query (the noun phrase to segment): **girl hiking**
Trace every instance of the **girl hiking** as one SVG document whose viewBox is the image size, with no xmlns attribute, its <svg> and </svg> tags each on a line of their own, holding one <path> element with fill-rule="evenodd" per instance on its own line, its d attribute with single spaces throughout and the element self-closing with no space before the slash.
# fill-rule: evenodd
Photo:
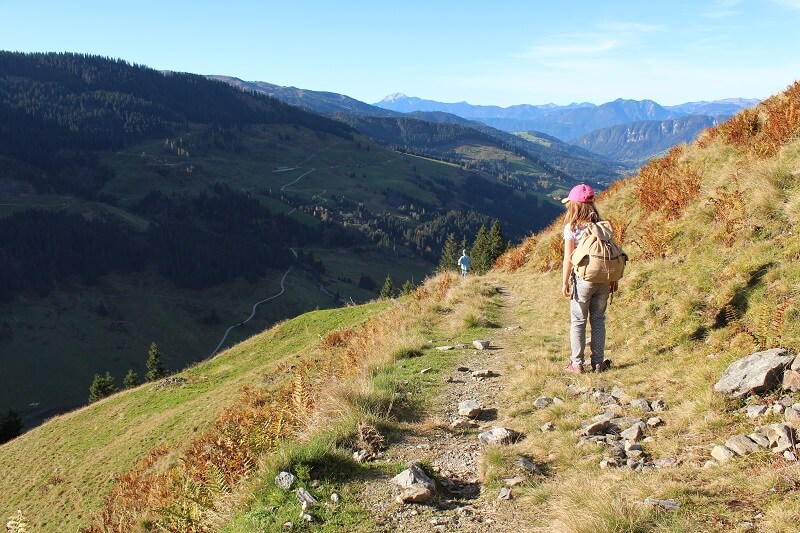
<svg viewBox="0 0 800 533">
<path fill-rule="evenodd" d="M 594 204 L 594 192 L 590 186 L 583 184 L 574 187 L 564 201 L 567 205 L 566 222 L 564 229 L 564 253 L 562 269 L 562 292 L 565 297 L 570 298 L 570 310 L 571 320 L 570 329 L 571 363 L 565 367 L 565 372 L 580 373 L 584 372 L 584 353 L 586 341 L 586 327 L 587 317 L 591 325 L 591 369 L 595 372 L 602 372 L 608 369 L 610 362 L 604 359 L 606 327 L 605 316 L 609 295 L 617 290 L 617 282 L 587 282 L 575 275 L 571 259 L 572 254 L 578 242 L 582 239 L 590 224 L 600 221 L 601 217 Z"/>
</svg>

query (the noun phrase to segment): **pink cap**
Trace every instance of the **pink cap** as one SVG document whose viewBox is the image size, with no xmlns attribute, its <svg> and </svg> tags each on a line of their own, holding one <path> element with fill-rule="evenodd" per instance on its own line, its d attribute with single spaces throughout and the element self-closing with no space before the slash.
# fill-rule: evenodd
<svg viewBox="0 0 800 533">
<path fill-rule="evenodd" d="M 572 188 L 566 200 L 575 202 L 584 203 L 593 202 L 595 197 L 593 189 L 588 185 L 582 184 L 576 186 Z"/>
</svg>

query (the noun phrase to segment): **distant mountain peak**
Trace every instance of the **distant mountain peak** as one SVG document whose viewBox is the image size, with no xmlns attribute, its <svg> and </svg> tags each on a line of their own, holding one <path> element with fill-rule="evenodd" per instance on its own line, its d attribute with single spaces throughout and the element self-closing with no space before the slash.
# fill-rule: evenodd
<svg viewBox="0 0 800 533">
<path fill-rule="evenodd" d="M 398 92 L 390 94 L 381 100 L 381 104 L 382 103 L 386 102 L 387 103 L 405 99 L 408 98 L 405 94 Z"/>
</svg>

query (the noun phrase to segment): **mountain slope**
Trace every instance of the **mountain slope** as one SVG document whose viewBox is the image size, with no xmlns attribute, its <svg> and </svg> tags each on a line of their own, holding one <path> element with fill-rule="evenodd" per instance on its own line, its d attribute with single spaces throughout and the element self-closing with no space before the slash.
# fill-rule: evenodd
<svg viewBox="0 0 800 533">
<path fill-rule="evenodd" d="M 227 347 L 280 320 L 310 310 L 372 299 L 388 275 L 397 285 L 422 279 L 436 268 L 443 242 L 450 232 L 469 240 L 498 217 L 506 238 L 517 239 L 548 224 L 558 212 L 559 205 L 542 193 L 517 190 L 499 182 L 498 175 L 399 153 L 373 143 L 342 122 L 293 107 L 271 97 L 242 90 L 192 74 L 168 73 L 105 58 L 72 54 L 23 54 L 4 52 L 0 54 L 0 318 L 0 350 L 6 359 L 0 381 L 0 412 L 17 411 L 28 428 L 53 415 L 85 404 L 93 377 L 110 372 L 118 386 L 129 369 L 144 377 L 147 348 L 154 341 L 164 354 L 167 368 L 177 369 L 208 356 L 222 340 Z"/>
<path fill-rule="evenodd" d="M 602 195 L 598 206 L 633 259 L 608 314 L 608 354 L 615 362 L 606 374 L 564 375 L 568 341 L 568 303 L 559 295 L 562 231 L 559 221 L 508 253 L 489 275 L 461 280 L 443 273 L 398 302 L 313 313 L 282 325 L 186 372 L 187 386 L 155 390 L 151 385 L 114 396 L 72 415 L 58 418 L 0 447 L 0 493 L 14 496 L 1 510 L 9 516 L 18 508 L 38 529 L 50 530 L 67 509 L 71 525 L 152 524 L 174 532 L 210 528 L 234 533 L 282 526 L 288 520 L 299 530 L 372 531 L 399 523 L 409 532 L 430 530 L 433 523 L 477 532 L 496 522 L 534 531 L 728 531 L 755 527 L 765 531 L 792 531 L 800 511 L 797 460 L 765 450 L 706 466 L 713 446 L 771 423 L 797 421 L 775 409 L 751 419 L 742 406 L 798 403 L 798 393 L 776 391 L 730 401 L 712 391 L 727 365 L 753 351 L 779 345 L 796 355 L 800 350 L 799 296 L 791 281 L 799 277 L 800 236 L 793 231 L 800 203 L 800 125 L 795 110 L 800 103 L 800 83 L 784 92 L 706 132 L 691 146 L 678 147 Z M 610 448 L 602 443 L 581 442 L 576 432 L 605 410 L 637 419 L 651 417 L 635 399 L 664 402 L 659 422 L 645 428 L 647 439 L 639 443 L 646 458 L 668 460 L 650 471 L 599 467 Z M 447 448 L 450 458 L 479 453 L 481 468 L 464 486 L 453 470 L 431 471 L 442 494 L 436 504 L 411 506 L 390 504 L 399 490 L 387 482 L 411 459 L 438 466 L 438 439 L 464 442 L 465 448 Z M 476 429 L 448 429 L 459 402 L 487 389 L 458 367 L 466 360 L 497 363 L 493 396 L 485 396 L 483 428 L 505 425 L 523 434 L 513 445 L 477 446 Z M 208 409 L 159 429 L 144 427 L 139 450 L 111 437 L 133 430 L 140 420 L 168 416 L 176 406 L 189 410 L 200 392 L 221 400 L 202 402 Z M 301 508 L 294 494 L 275 487 L 275 476 L 281 469 L 293 472 L 299 485 L 324 502 L 310 508 L 311 525 L 297 518 Z M 130 450 L 122 464 L 94 463 L 91 458 L 124 445 Z M 496 341 L 490 357 L 455 345 L 476 339 Z M 371 443 L 381 460 L 358 464 L 351 459 L 353 450 Z M 54 469 L 51 445 L 65 450 L 63 471 Z M 510 501 L 496 500 L 501 488 L 516 476 Z M 291 357 L 294 368 L 283 368 L 266 353 Z M 142 457 L 142 461 L 114 484 L 107 480 Z M 99 429 L 109 438 L 86 441 L 86 433 Z M 533 463 L 532 472 L 519 469 L 520 455 Z M 239 399 L 231 402 L 231 390 L 246 385 Z M 164 435 L 165 450 L 152 451 L 160 435 Z M 371 500 L 372 489 L 382 490 L 383 499 Z M 101 513 L 98 502 L 113 486 Z M 298 437 L 276 445 L 275 437 Z"/>
<path fill-rule="evenodd" d="M 721 120 L 703 115 L 693 115 L 688 117 L 659 121 L 647 121 L 633 122 L 594 131 L 570 142 L 575 145 L 618 161 L 636 166 L 643 164 L 655 156 L 664 153 L 675 145 L 692 142 L 704 129 L 718 125 Z"/>
</svg>

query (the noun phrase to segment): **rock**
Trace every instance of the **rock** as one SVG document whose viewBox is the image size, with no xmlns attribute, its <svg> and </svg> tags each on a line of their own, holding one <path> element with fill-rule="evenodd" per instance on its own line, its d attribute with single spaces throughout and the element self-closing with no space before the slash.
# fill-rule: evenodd
<svg viewBox="0 0 800 533">
<path fill-rule="evenodd" d="M 790 407 L 795 403 L 794 398 L 790 395 L 783 395 L 778 399 L 778 403 L 784 406 L 785 407 Z"/>
<path fill-rule="evenodd" d="M 331 492 L 330 498 L 331 502 L 335 504 L 339 502 L 340 501 L 340 497 L 338 493 L 334 492 L 332 494 Z"/>
<path fill-rule="evenodd" d="M 628 459 L 632 459 L 636 460 L 641 459 L 644 455 L 644 454 L 643 450 L 639 449 L 633 449 L 626 452 L 626 456 Z"/>
<path fill-rule="evenodd" d="M 446 351 L 453 350 L 454 348 L 454 346 L 446 345 L 442 346 L 439 346 L 435 348 L 436 350 L 441 351 Z"/>
<path fill-rule="evenodd" d="M 786 407 L 779 403 L 775 403 L 772 407 L 773 412 L 777 414 L 781 414 L 785 411 Z"/>
<path fill-rule="evenodd" d="M 800 390 L 800 371 L 796 370 L 788 369 L 784 371 L 782 382 L 782 389 L 786 391 L 796 392 Z"/>
<path fill-rule="evenodd" d="M 746 455 L 759 450 L 759 446 L 746 435 L 739 435 L 730 438 L 725 442 L 725 446 L 734 452 L 738 455 Z"/>
<path fill-rule="evenodd" d="M 504 481 L 505 485 L 509 487 L 513 487 L 521 484 L 525 482 L 527 478 L 521 477 L 513 477 L 515 478 L 504 479 Z"/>
<path fill-rule="evenodd" d="M 470 418 L 475 418 L 480 415 L 482 411 L 482 407 L 480 403 L 476 400 L 467 400 L 459 403 L 458 410 L 458 415 Z"/>
<path fill-rule="evenodd" d="M 604 435 L 610 431 L 611 429 L 615 427 L 610 420 L 605 420 L 601 421 L 592 423 L 576 432 L 576 436 L 581 436 Z"/>
<path fill-rule="evenodd" d="M 282 526 L 282 530 L 287 531 L 289 531 L 293 529 L 294 525 L 291 521 L 286 521 Z"/>
<path fill-rule="evenodd" d="M 398 503 L 424 503 L 428 501 L 432 498 L 433 494 L 432 490 L 426 486 L 422 484 L 415 483 L 408 487 L 404 488 L 398 498 Z"/>
<path fill-rule="evenodd" d="M 518 465 L 522 467 L 526 472 L 533 474 L 538 474 L 536 475 L 542 474 L 541 468 L 533 461 L 526 457 L 519 457 L 518 462 L 517 460 Z"/>
<path fill-rule="evenodd" d="M 556 396 L 552 398 L 552 401 L 553 405 L 562 405 L 565 403 L 564 400 L 559 397 Z"/>
<path fill-rule="evenodd" d="M 646 498 L 642 503 L 643 506 L 650 507 L 658 507 L 662 509 L 671 511 L 676 510 L 680 508 L 680 502 L 672 499 L 662 499 Z"/>
<path fill-rule="evenodd" d="M 636 442 L 642 439 L 644 435 L 644 431 L 646 426 L 643 422 L 638 422 L 622 432 L 620 435 L 623 438 L 630 441 Z"/>
<path fill-rule="evenodd" d="M 796 371 L 800 371 L 800 359 L 796 358 L 791 364 L 789 367 L 790 370 Z"/>
<path fill-rule="evenodd" d="M 512 325 L 514 326 L 509 326 L 505 328 L 505 330 L 510 332 L 511 331 L 521 330 L 522 328 L 521 326 L 517 325 Z"/>
<path fill-rule="evenodd" d="M 614 419 L 615 415 L 612 413 L 605 412 L 592 417 L 591 421 L 594 422 L 599 422 L 610 421 Z"/>
<path fill-rule="evenodd" d="M 677 458 L 670 457 L 668 458 L 658 458 L 653 461 L 653 466 L 657 469 L 678 467 L 678 462 Z"/>
<path fill-rule="evenodd" d="M 611 404 L 618 404 L 618 400 L 610 394 L 602 391 L 595 391 L 591 396 L 592 400 L 602 405 Z"/>
<path fill-rule="evenodd" d="M 311 523 L 315 520 L 314 519 L 313 516 L 308 513 L 301 513 L 300 517 L 306 522 Z"/>
<path fill-rule="evenodd" d="M 643 450 L 642 446 L 638 443 L 627 440 L 626 440 L 624 441 L 623 442 L 623 447 L 626 452 L 632 450 Z"/>
<path fill-rule="evenodd" d="M 757 418 L 765 414 L 769 408 L 767 405 L 749 405 L 746 410 L 746 414 L 748 418 Z"/>
<path fill-rule="evenodd" d="M 369 460 L 373 456 L 370 452 L 366 450 L 358 450 L 353 453 L 352 457 L 355 461 L 359 463 L 363 463 Z"/>
<path fill-rule="evenodd" d="M 782 348 L 774 348 L 774 349 L 753 353 L 731 364 L 724 372 L 721 378 L 714 386 L 714 390 L 730 398 L 741 398 L 750 394 L 763 392 L 773 388 L 782 380 L 785 368 L 793 362 L 794 357 Z"/>
<path fill-rule="evenodd" d="M 711 452 L 712 457 L 721 463 L 726 462 L 735 456 L 735 453 L 729 449 L 725 446 L 721 445 L 715 445 Z"/>
<path fill-rule="evenodd" d="M 296 490 L 296 496 L 298 500 L 303 505 L 303 510 L 318 503 L 315 497 L 304 488 L 301 487 Z"/>
<path fill-rule="evenodd" d="M 289 491 L 296 480 L 295 476 L 289 472 L 282 471 L 276 476 L 275 481 L 276 486 L 284 490 L 285 491 Z"/>
<path fill-rule="evenodd" d="M 452 420 L 449 427 L 452 429 L 465 429 L 474 428 L 478 426 L 478 425 L 475 421 L 464 418 L 457 418 Z"/>
<path fill-rule="evenodd" d="M 538 397 L 534 402 L 534 407 L 537 409 L 543 409 L 553 404 L 553 399 L 549 397 Z"/>
<path fill-rule="evenodd" d="M 748 435 L 750 439 L 761 447 L 768 448 L 770 445 L 769 439 L 762 433 L 755 432 Z"/>
<path fill-rule="evenodd" d="M 769 440 L 769 445 L 775 453 L 781 453 L 784 451 L 793 449 L 794 445 L 794 434 L 792 428 L 786 424 L 777 423 L 761 427 L 759 432 L 764 434 Z"/>
<path fill-rule="evenodd" d="M 608 457 L 610 458 L 605 458 L 600 461 L 599 465 L 601 469 L 611 468 L 615 468 L 620 466 L 619 461 L 615 458 Z"/>
<path fill-rule="evenodd" d="M 420 372 L 420 374 L 426 374 L 432 371 L 432 368 L 430 367 L 429 367 L 422 369 Z"/>
<path fill-rule="evenodd" d="M 617 386 L 615 386 L 611 391 L 611 395 L 617 399 L 621 401 L 622 400 L 626 397 L 626 394 L 623 389 Z"/>
<path fill-rule="evenodd" d="M 653 428 L 656 427 L 660 426 L 664 424 L 664 422 L 661 418 L 656 416 L 657 417 L 651 417 L 646 421 L 646 425 Z"/>
<path fill-rule="evenodd" d="M 485 444 L 495 444 L 506 445 L 514 443 L 520 436 L 519 432 L 503 427 L 496 427 L 490 430 L 480 433 L 478 436 L 479 441 Z"/>
<path fill-rule="evenodd" d="M 633 408 L 641 410 L 645 412 L 651 412 L 652 409 L 649 403 L 646 399 L 638 398 L 631 401 L 629 405 Z"/>
<path fill-rule="evenodd" d="M 415 485 L 420 485 L 428 489 L 432 492 L 436 489 L 435 483 L 425 472 L 420 463 L 413 461 L 407 464 L 407 469 L 402 472 L 391 479 L 391 482 L 405 488 L 409 488 Z"/>
<path fill-rule="evenodd" d="M 785 408 L 783 415 L 784 415 L 784 419 L 788 422 L 792 422 L 800 420 L 800 412 L 794 407 Z"/>
<path fill-rule="evenodd" d="M 540 429 L 543 432 L 554 431 L 556 428 L 554 423 L 552 422 L 547 422 L 541 426 Z"/>
<path fill-rule="evenodd" d="M 512 489 L 509 487 L 504 487 L 499 490 L 498 500 L 511 500 L 512 498 Z"/>
<path fill-rule="evenodd" d="M 481 350 L 488 349 L 490 345 L 490 341 L 488 340 L 474 340 L 472 343 L 473 345 L 476 349 Z"/>
<path fill-rule="evenodd" d="M 652 410 L 656 412 L 663 412 L 667 410 L 668 409 L 666 404 L 663 400 L 659 399 L 652 402 L 651 405 Z"/>
<path fill-rule="evenodd" d="M 583 394 L 588 393 L 589 389 L 586 387 L 571 384 L 567 386 L 567 391 L 570 396 L 578 396 Z"/>
<path fill-rule="evenodd" d="M 482 370 L 478 371 L 472 372 L 472 377 L 475 378 L 486 378 L 495 377 L 499 376 L 499 374 L 491 370 Z"/>
<path fill-rule="evenodd" d="M 468 367 L 460 366 L 456 369 L 459 372 L 470 372 L 470 370 Z"/>
<path fill-rule="evenodd" d="M 784 458 L 788 461 L 792 461 L 793 462 L 798 460 L 798 459 L 795 453 L 791 451 L 787 450 L 783 452 L 783 454 Z"/>
</svg>

